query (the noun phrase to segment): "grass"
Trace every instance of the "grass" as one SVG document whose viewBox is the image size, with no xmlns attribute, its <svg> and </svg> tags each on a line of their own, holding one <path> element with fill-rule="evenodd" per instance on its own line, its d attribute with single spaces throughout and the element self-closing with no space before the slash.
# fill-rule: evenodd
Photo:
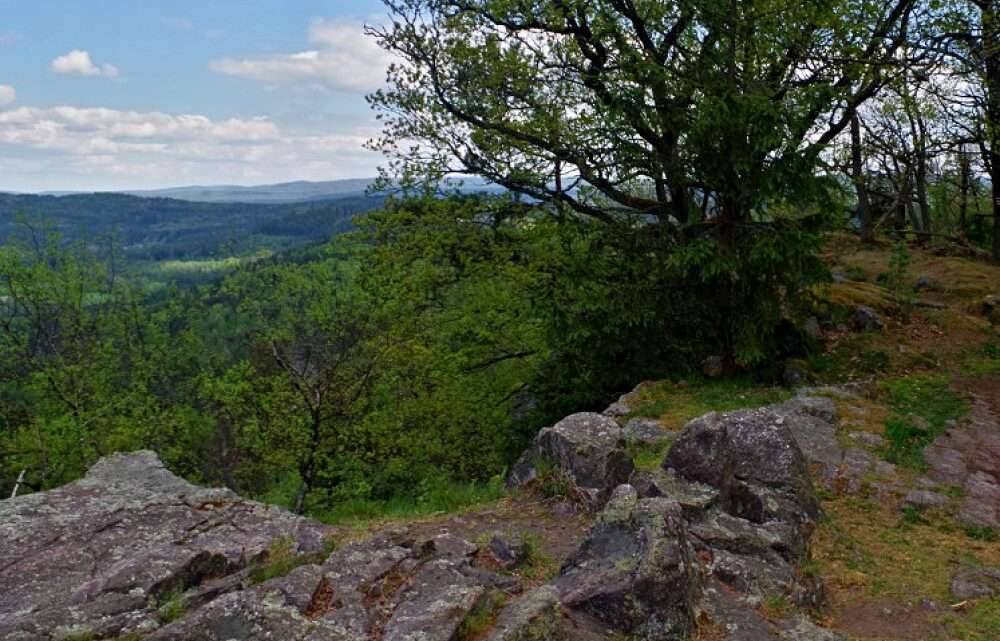
<svg viewBox="0 0 1000 641">
<path fill-rule="evenodd" d="M 663 381 L 644 386 L 639 393 L 635 409 L 629 416 L 655 418 L 668 430 L 678 430 L 689 421 L 711 411 L 722 412 L 771 404 L 786 400 L 792 396 L 792 391 L 778 387 L 758 385 L 745 376 L 730 378 L 699 380 L 691 384 Z"/>
<path fill-rule="evenodd" d="M 454 637 L 455 641 L 471 641 L 481 638 L 494 624 L 501 610 L 508 600 L 506 596 L 499 592 L 490 592 L 478 602 L 461 623 Z"/>
<path fill-rule="evenodd" d="M 940 375 L 914 375 L 884 382 L 880 387 L 880 392 L 885 396 L 892 413 L 885 423 L 885 434 L 889 442 L 883 454 L 887 461 L 918 471 L 925 469 L 922 449 L 947 430 L 948 421 L 959 419 L 969 411 L 969 402 L 950 388 L 948 378 Z"/>
<path fill-rule="evenodd" d="M 436 514 L 461 512 L 485 504 L 495 502 L 506 495 L 502 477 L 497 477 L 486 483 L 463 483 L 444 481 L 429 486 L 418 496 L 399 496 L 383 500 L 357 498 L 344 500 L 327 509 L 316 511 L 310 515 L 326 523 L 341 525 L 359 525 L 374 521 L 399 520 Z"/>
<path fill-rule="evenodd" d="M 951 603 L 949 585 L 956 567 L 965 564 L 996 566 L 1000 563 L 1000 547 L 990 542 L 970 538 L 965 531 L 943 515 L 931 512 L 917 513 L 914 518 L 900 517 L 898 507 L 891 502 L 872 500 L 857 496 L 843 495 L 824 502 L 825 519 L 820 522 L 812 542 L 813 560 L 820 574 L 836 592 L 850 593 L 849 599 L 857 599 L 859 594 L 869 597 L 885 597 L 912 603 L 926 598 L 941 603 Z"/>
<path fill-rule="evenodd" d="M 183 597 L 183 591 L 179 590 L 167 596 L 162 603 L 157 606 L 157 614 L 161 624 L 165 625 L 177 620 L 184 616 L 186 609 Z"/>
<path fill-rule="evenodd" d="M 664 440 L 656 443 L 635 443 L 628 446 L 628 453 L 632 458 L 636 468 L 640 470 L 652 471 L 658 468 L 671 444 L 671 440 Z"/>
<path fill-rule="evenodd" d="M 995 598 L 976 602 L 966 616 L 952 623 L 950 630 L 952 637 L 964 641 L 995 641 L 997 637 L 997 632 L 1000 628 L 1000 599 Z"/>
<path fill-rule="evenodd" d="M 285 576 L 297 567 L 313 563 L 321 563 L 336 549 L 336 542 L 330 538 L 326 541 L 322 552 L 310 554 L 296 554 L 294 539 L 286 536 L 274 540 L 270 545 L 262 561 L 255 565 L 250 572 L 250 583 L 254 585 L 259 584 L 274 578 Z"/>
<path fill-rule="evenodd" d="M 972 375 L 985 375 L 1000 374 L 1000 343 L 991 341 L 984 344 L 977 349 L 973 350 L 966 358 L 964 364 L 965 371 Z"/>
</svg>

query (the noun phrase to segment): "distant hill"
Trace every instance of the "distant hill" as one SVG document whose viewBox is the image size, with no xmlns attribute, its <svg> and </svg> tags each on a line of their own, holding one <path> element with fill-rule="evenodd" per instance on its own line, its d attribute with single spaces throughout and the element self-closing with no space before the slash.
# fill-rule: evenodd
<svg viewBox="0 0 1000 641">
<path fill-rule="evenodd" d="M 46 221 L 67 240 L 92 240 L 115 235 L 130 258 L 158 260 L 164 259 L 226 255 L 262 247 L 282 249 L 328 238 L 351 228 L 353 215 L 379 207 L 384 199 L 355 192 L 346 192 L 340 196 L 319 200 L 285 203 L 196 202 L 172 198 L 146 197 L 115 193 L 74 194 L 60 196 L 0 193 L 0 244 L 18 231 L 17 216 L 22 213 L 34 221 Z"/>
<path fill-rule="evenodd" d="M 125 192 L 130 195 L 145 197 L 163 197 L 195 202 L 228 202 L 280 204 L 287 203 L 305 202 L 350 196 L 363 196 L 374 179 L 346 179 L 320 182 L 298 181 L 268 185 L 248 186 L 223 185 L 217 186 L 187 186 L 154 190 L 144 190 Z"/>
</svg>

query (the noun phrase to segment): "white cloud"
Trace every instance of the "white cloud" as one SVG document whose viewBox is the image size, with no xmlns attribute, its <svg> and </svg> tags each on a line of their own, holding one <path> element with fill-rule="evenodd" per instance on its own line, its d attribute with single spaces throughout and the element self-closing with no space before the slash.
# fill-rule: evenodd
<svg viewBox="0 0 1000 641">
<path fill-rule="evenodd" d="M 326 135 L 286 132 L 268 117 L 215 119 L 199 114 L 175 114 L 70 106 L 41 108 L 24 106 L 0 111 L 0 189 L 24 190 L 59 189 L 111 189 L 167 186 L 188 183 L 276 182 L 296 179 L 317 180 L 374 175 L 379 157 L 363 149 L 363 143 L 377 132 L 367 125 L 336 134 Z"/>
<path fill-rule="evenodd" d="M 52 60 L 50 67 L 53 72 L 63 74 L 77 74 L 85 76 L 93 76 L 116 77 L 120 74 L 116 66 L 109 64 L 95 65 L 91 59 L 89 52 L 82 50 L 73 50 Z"/>
<path fill-rule="evenodd" d="M 13 86 L 0 84 L 0 106 L 8 105 L 14 102 L 17 96 Z"/>
<path fill-rule="evenodd" d="M 309 41 L 314 48 L 294 53 L 240 58 L 228 57 L 211 62 L 210 68 L 217 73 L 253 79 L 272 84 L 291 84 L 313 89 L 354 92 L 364 92 L 376 89 L 384 83 L 386 69 L 392 58 L 365 34 L 362 24 L 350 22 L 317 20 L 309 28 Z"/>
</svg>

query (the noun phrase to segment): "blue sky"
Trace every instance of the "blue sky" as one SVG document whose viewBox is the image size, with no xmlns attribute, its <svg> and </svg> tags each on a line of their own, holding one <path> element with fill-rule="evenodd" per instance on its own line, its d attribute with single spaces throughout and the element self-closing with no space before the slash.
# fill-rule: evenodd
<svg viewBox="0 0 1000 641">
<path fill-rule="evenodd" d="M 363 96 L 382 84 L 387 57 L 362 34 L 362 24 L 380 22 L 384 9 L 379 1 L 231 0 L 130 0 L 0 0 L 0 190 L 31 191 L 58 189 L 129 189 L 191 184 L 252 184 L 302 179 L 322 180 L 373 175 L 381 158 L 363 149 L 362 142 L 378 132 Z"/>
</svg>

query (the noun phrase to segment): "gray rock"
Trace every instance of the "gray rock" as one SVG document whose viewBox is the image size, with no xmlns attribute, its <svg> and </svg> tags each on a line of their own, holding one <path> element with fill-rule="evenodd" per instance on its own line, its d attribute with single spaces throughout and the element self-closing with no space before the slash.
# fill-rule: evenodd
<svg viewBox="0 0 1000 641">
<path fill-rule="evenodd" d="M 960 571 L 954 576 L 950 585 L 950 590 L 954 597 L 961 599 L 973 599 L 1000 596 L 1000 568 L 968 568 Z"/>
<path fill-rule="evenodd" d="M 661 469 L 652 471 L 638 470 L 634 472 L 629 483 L 635 488 L 640 498 L 647 498 L 664 497 L 678 502 L 688 517 L 694 517 L 713 505 L 719 497 L 719 492 L 715 488 L 701 483 L 688 481 L 680 478 L 672 471 L 665 471 Z"/>
<path fill-rule="evenodd" d="M 670 434 L 655 420 L 644 418 L 633 418 L 626 423 L 623 429 L 623 433 L 626 443 L 644 445 L 653 445 L 665 442 L 670 439 Z"/>
<path fill-rule="evenodd" d="M 842 641 L 846 638 L 839 633 L 820 627 L 804 616 L 799 615 L 791 619 L 777 622 L 778 634 L 783 641 Z"/>
<path fill-rule="evenodd" d="M 921 509 L 942 507 L 948 504 L 950 498 L 945 495 L 928 490 L 911 490 L 904 498 L 904 505 Z"/>
<path fill-rule="evenodd" d="M 886 446 L 886 441 L 884 437 L 870 432 L 859 431 L 850 433 L 850 438 L 872 448 L 880 448 Z"/>
<path fill-rule="evenodd" d="M 858 306 L 855 310 L 851 320 L 853 329 L 858 332 L 870 332 L 881 331 L 884 327 L 884 323 L 878 313 L 872 308 L 865 306 Z"/>
<path fill-rule="evenodd" d="M 629 392 L 620 396 L 617 401 L 604 410 L 603 414 L 608 417 L 617 418 L 625 416 L 632 412 L 642 389 L 647 383 L 639 383 Z"/>
<path fill-rule="evenodd" d="M 731 514 L 754 522 L 779 521 L 790 525 L 797 533 L 801 543 L 811 532 L 819 512 L 819 504 L 809 476 L 806 460 L 793 434 L 796 421 L 792 419 L 793 414 L 784 414 L 766 408 L 721 414 L 712 413 L 689 422 L 675 441 L 663 462 L 664 469 L 674 470 L 679 477 L 708 485 L 719 491 L 720 508 Z"/>
<path fill-rule="evenodd" d="M 611 490 L 618 485 L 627 481 L 634 468 L 633 461 L 623 448 L 624 442 L 622 428 L 610 417 L 592 413 L 579 413 L 568 416 L 552 427 L 541 430 L 530 447 L 512 469 L 507 481 L 508 487 L 519 487 L 534 481 L 538 475 L 538 464 L 543 463 L 560 472 L 596 505 L 601 504 Z"/>
<path fill-rule="evenodd" d="M 914 292 L 927 291 L 938 291 L 941 289 L 937 282 L 926 276 L 920 276 L 915 282 L 913 289 Z"/>
<path fill-rule="evenodd" d="M 454 638 L 459 627 L 466 616 L 486 593 L 485 587 L 464 574 L 451 560 L 442 558 L 428 561 L 411 578 L 408 585 L 402 590 L 399 603 L 393 610 L 380 638 L 386 641 L 449 641 Z"/>
<path fill-rule="evenodd" d="M 506 570 L 512 569 L 522 562 L 526 558 L 525 549 L 525 541 L 520 537 L 503 534 L 496 534 L 490 539 L 487 549 L 491 560 L 499 567 Z"/>
<path fill-rule="evenodd" d="M 994 475 L 980 471 L 970 475 L 965 484 L 965 495 L 960 506 L 958 518 L 963 524 L 983 527 L 1000 528 L 1000 483 Z"/>
<path fill-rule="evenodd" d="M 698 587 L 698 571 L 692 548 L 689 544 L 681 506 L 664 498 L 640 499 L 630 485 L 618 489 L 581 546 L 566 562 L 553 583 L 564 606 L 584 612 L 598 619 L 613 630 L 655 641 L 685 639 L 694 628 L 694 605 Z"/>
<path fill-rule="evenodd" d="M 154 602 L 216 581 L 215 587 L 198 597 L 202 602 L 240 584 L 224 580 L 260 557 L 278 540 L 287 541 L 293 553 L 321 552 L 329 528 L 278 508 L 243 500 L 230 490 L 195 487 L 167 471 L 154 453 L 146 451 L 104 457 L 80 480 L 57 489 L 0 502 L 0 592 L 0 640 L 27 636 L 43 639 L 58 627 L 86 627 L 97 637 L 112 637 L 128 633 L 156 617 Z"/>
<path fill-rule="evenodd" d="M 543 585 L 529 592 L 501 612 L 487 641 L 554 641 L 562 636 L 557 631 L 560 604 L 557 590 L 549 585 Z"/>
</svg>

